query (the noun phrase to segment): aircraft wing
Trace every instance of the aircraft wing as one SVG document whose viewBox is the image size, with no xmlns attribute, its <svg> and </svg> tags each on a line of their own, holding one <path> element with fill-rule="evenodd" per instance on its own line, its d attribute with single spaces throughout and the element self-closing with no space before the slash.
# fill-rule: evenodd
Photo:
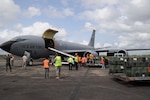
<svg viewBox="0 0 150 100">
<path fill-rule="evenodd" d="M 150 48 L 146 49 L 97 49 L 96 52 L 103 52 L 116 51 L 122 50 L 129 51 L 137 51 L 146 50 L 150 50 Z"/>
<path fill-rule="evenodd" d="M 127 51 L 135 51 L 146 50 L 150 50 L 150 48 L 146 49 L 124 49 Z"/>
<path fill-rule="evenodd" d="M 107 49 L 103 50 L 102 49 L 99 49 L 95 51 L 98 52 L 109 52 L 111 50 Z"/>
<path fill-rule="evenodd" d="M 74 53 L 84 53 L 88 52 L 90 53 L 103 52 L 112 53 L 116 53 L 119 52 L 117 53 L 121 52 L 126 53 L 128 51 L 135 51 L 146 50 L 150 50 L 150 49 L 92 49 L 94 50 L 90 49 L 88 50 L 62 50 L 62 52 L 71 53 L 69 54 Z"/>
<path fill-rule="evenodd" d="M 89 49 L 87 50 L 62 50 L 63 52 L 70 53 L 78 53 L 91 52 L 91 51 L 96 52 L 107 52 L 109 50 L 93 50 Z"/>
<path fill-rule="evenodd" d="M 86 52 L 88 50 L 62 50 L 62 52 L 72 53 L 81 52 Z"/>
<path fill-rule="evenodd" d="M 65 53 L 73 54 L 78 53 L 80 55 L 81 54 L 82 55 L 86 55 L 87 53 L 91 53 L 96 56 L 98 56 L 98 54 L 94 48 L 94 50 L 92 49 L 88 49 L 86 50 L 62 50 L 62 52 L 67 52 Z"/>
<path fill-rule="evenodd" d="M 128 54 L 128 51 L 140 51 L 144 50 L 142 51 L 146 50 L 150 50 L 149 48 L 147 49 L 100 49 L 95 51 L 98 52 L 107 52 L 107 56 L 114 56 L 115 53 L 122 53 L 126 55 Z"/>
</svg>

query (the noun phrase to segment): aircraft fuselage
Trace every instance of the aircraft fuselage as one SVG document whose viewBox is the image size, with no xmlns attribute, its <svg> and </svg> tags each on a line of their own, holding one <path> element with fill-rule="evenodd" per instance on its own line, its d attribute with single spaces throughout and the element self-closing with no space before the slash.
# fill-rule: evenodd
<svg viewBox="0 0 150 100">
<path fill-rule="evenodd" d="M 52 43 L 46 43 L 45 39 L 41 37 L 35 36 L 26 35 L 24 36 L 19 36 L 15 38 L 14 38 L 11 40 L 2 44 L 1 47 L 4 50 L 15 55 L 19 56 L 23 56 L 24 52 L 26 51 L 30 52 L 31 57 L 34 59 L 43 58 L 48 56 L 49 55 L 53 55 L 56 53 L 53 51 L 51 51 L 47 49 L 47 45 L 49 46 L 53 46 L 51 47 L 61 51 L 68 53 L 70 51 L 78 52 L 80 50 L 86 50 L 82 52 L 85 52 L 87 50 L 94 50 L 94 48 L 90 46 L 86 45 L 79 44 L 71 42 L 64 41 L 60 40 L 55 40 L 55 39 L 49 42 L 54 42 Z M 48 45 L 51 44 L 53 45 Z"/>
</svg>

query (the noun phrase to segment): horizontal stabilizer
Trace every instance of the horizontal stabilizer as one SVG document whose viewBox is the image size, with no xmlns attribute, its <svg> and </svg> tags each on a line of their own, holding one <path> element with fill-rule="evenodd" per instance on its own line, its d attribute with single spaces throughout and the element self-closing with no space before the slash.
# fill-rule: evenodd
<svg viewBox="0 0 150 100">
<path fill-rule="evenodd" d="M 53 48 L 48 47 L 48 49 L 53 51 L 64 55 L 70 57 L 74 58 L 75 57 L 69 54 L 58 50 Z"/>
</svg>

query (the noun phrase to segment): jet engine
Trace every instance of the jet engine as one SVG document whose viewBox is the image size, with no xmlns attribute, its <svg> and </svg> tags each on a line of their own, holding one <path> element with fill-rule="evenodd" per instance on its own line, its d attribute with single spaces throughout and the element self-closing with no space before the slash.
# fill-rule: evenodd
<svg viewBox="0 0 150 100">
<path fill-rule="evenodd" d="M 83 56 L 86 56 L 88 54 L 93 54 L 96 58 L 98 55 L 98 53 L 94 51 L 90 50 L 89 50 L 85 52 L 84 52 Z"/>
<path fill-rule="evenodd" d="M 118 50 L 110 50 L 107 52 L 107 56 L 114 56 L 115 53 L 123 53 L 125 56 L 129 54 L 128 53 L 126 50 L 122 49 Z"/>
</svg>

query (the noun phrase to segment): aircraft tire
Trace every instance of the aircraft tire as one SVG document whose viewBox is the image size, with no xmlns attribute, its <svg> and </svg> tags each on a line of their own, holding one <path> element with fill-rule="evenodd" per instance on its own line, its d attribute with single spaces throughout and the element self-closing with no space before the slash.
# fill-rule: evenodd
<svg viewBox="0 0 150 100">
<path fill-rule="evenodd" d="M 31 58 L 28 63 L 29 66 L 32 66 L 33 64 L 33 60 Z"/>
</svg>

